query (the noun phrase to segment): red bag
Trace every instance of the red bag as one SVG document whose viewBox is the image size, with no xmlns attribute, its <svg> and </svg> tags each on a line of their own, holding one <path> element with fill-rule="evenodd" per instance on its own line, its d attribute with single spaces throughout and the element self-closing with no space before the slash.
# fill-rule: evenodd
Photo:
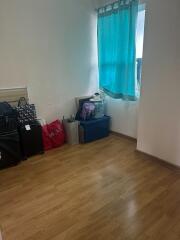
<svg viewBox="0 0 180 240">
<path fill-rule="evenodd" d="M 55 121 L 50 124 L 48 124 L 48 129 L 49 135 L 51 139 L 52 146 L 54 147 L 58 147 L 64 144 L 65 140 L 65 136 L 64 129 L 62 123 L 58 120 Z"/>
<path fill-rule="evenodd" d="M 49 135 L 48 129 L 48 125 L 44 125 L 42 128 L 42 134 L 43 140 L 44 150 L 47 151 L 53 148 L 50 136 Z"/>
<path fill-rule="evenodd" d="M 50 150 L 50 149 L 58 147 L 64 144 L 65 140 L 65 136 L 64 129 L 62 123 L 58 120 L 55 121 L 43 127 L 43 137 L 44 149 L 46 150 Z"/>
</svg>

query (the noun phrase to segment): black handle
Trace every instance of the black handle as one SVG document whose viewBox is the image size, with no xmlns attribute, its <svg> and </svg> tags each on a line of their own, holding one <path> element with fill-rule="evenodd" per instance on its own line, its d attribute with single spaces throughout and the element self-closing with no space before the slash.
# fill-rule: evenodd
<svg viewBox="0 0 180 240">
<path fill-rule="evenodd" d="M 18 107 L 23 106 L 28 104 L 26 98 L 25 97 L 21 97 L 18 102 Z"/>
</svg>

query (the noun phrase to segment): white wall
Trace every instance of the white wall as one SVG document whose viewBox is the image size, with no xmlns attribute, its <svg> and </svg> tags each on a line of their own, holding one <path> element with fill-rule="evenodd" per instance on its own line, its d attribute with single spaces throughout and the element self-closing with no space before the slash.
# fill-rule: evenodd
<svg viewBox="0 0 180 240">
<path fill-rule="evenodd" d="M 180 166 L 180 69 L 180 49 L 179 45 L 180 41 L 180 27 L 179 29 L 180 16 L 179 12 L 180 6 L 179 0 L 170 1 L 168 0 L 148 0 L 147 5 L 144 52 L 143 72 L 142 81 L 142 94 L 140 102 L 138 136 L 138 144 L 137 148 L 142 151 L 160 158 L 173 164 Z"/>
<path fill-rule="evenodd" d="M 96 27 L 96 16 L 95 7 L 101 6 L 102 2 L 98 0 L 4 0 L 0 0 L 0 88 L 22 87 L 28 86 L 30 100 L 36 104 L 39 116 L 49 121 L 57 117 L 67 116 L 75 111 L 74 96 L 88 95 L 97 91 L 98 87 L 97 50 Z M 115 100 L 108 98 L 108 112 L 112 117 L 112 130 L 118 132 L 134 137 L 136 137 L 137 127 L 137 108 L 138 104 L 132 103 L 127 103 L 120 100 Z"/>
<path fill-rule="evenodd" d="M 36 104 L 40 116 L 49 120 L 59 117 L 63 115 L 69 116 L 75 110 L 74 97 L 91 94 L 97 91 L 97 60 L 96 37 L 96 19 L 94 9 L 89 0 L 0 0 L 0 88 L 7 88 L 28 86 L 30 100 Z"/>
<path fill-rule="evenodd" d="M 114 99 L 109 97 L 106 97 L 107 103 L 107 114 L 111 116 L 112 117 L 111 128 L 112 131 L 119 133 L 135 138 L 137 137 L 137 128 L 138 108 L 138 102 L 133 102 L 123 101 L 118 99 Z"/>
</svg>

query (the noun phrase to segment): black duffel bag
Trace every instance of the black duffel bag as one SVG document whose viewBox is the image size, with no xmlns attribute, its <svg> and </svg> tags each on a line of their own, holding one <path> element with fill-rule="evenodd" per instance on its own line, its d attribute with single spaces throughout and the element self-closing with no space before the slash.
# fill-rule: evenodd
<svg viewBox="0 0 180 240">
<path fill-rule="evenodd" d="M 0 132 L 9 131 L 17 129 L 17 111 L 13 108 L 12 108 L 10 104 L 6 102 L 0 102 Z"/>
<path fill-rule="evenodd" d="M 17 113 L 15 109 L 7 102 L 0 102 L 0 116 L 3 117 L 15 118 L 17 117 Z"/>
</svg>

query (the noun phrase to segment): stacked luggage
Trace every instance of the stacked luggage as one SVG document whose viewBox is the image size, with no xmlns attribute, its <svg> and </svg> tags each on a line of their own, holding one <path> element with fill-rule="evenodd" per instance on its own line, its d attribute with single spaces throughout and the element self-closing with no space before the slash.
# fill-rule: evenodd
<svg viewBox="0 0 180 240">
<path fill-rule="evenodd" d="M 42 128 L 40 124 L 37 119 L 36 115 L 35 106 L 32 104 L 28 104 L 24 99 L 20 99 L 19 103 L 17 108 L 13 108 L 6 102 L 1 102 L 0 105 L 0 169 L 4 169 L 18 164 L 21 160 L 25 160 L 29 157 L 34 155 L 39 154 L 44 152 L 42 137 Z"/>
<path fill-rule="evenodd" d="M 110 129 L 110 125 L 111 117 L 105 115 L 105 108 L 103 99 L 100 98 L 99 93 L 95 95 L 98 96 L 98 100 L 96 97 L 93 99 L 90 97 L 80 98 L 78 102 L 78 111 L 76 115 L 76 120 L 80 121 L 79 132 L 79 137 L 80 143 L 88 143 L 99 139 L 104 138 L 109 136 Z"/>
<path fill-rule="evenodd" d="M 4 102 L 5 103 L 0 103 L 0 169 L 6 168 L 11 166 L 16 165 L 21 161 L 22 157 L 20 145 L 20 140 L 18 131 L 17 126 L 17 114 L 16 112 L 8 103 Z"/>
<path fill-rule="evenodd" d="M 25 125 L 23 124 L 19 125 L 18 129 L 19 131 L 21 145 L 23 157 L 23 160 L 25 160 L 29 157 L 39 154 L 42 154 L 44 151 L 43 147 L 42 134 L 42 128 L 40 124 L 37 120 L 34 120 Z"/>
<path fill-rule="evenodd" d="M 41 154 L 44 152 L 42 136 L 42 129 L 41 125 L 37 119 L 35 106 L 36 105 L 27 103 L 26 99 L 24 98 L 20 98 L 18 105 L 17 109 L 16 107 L 17 115 L 18 131 L 19 131 L 21 147 L 23 156 L 23 160 L 25 160 L 29 157 L 33 156 L 37 154 Z"/>
</svg>

